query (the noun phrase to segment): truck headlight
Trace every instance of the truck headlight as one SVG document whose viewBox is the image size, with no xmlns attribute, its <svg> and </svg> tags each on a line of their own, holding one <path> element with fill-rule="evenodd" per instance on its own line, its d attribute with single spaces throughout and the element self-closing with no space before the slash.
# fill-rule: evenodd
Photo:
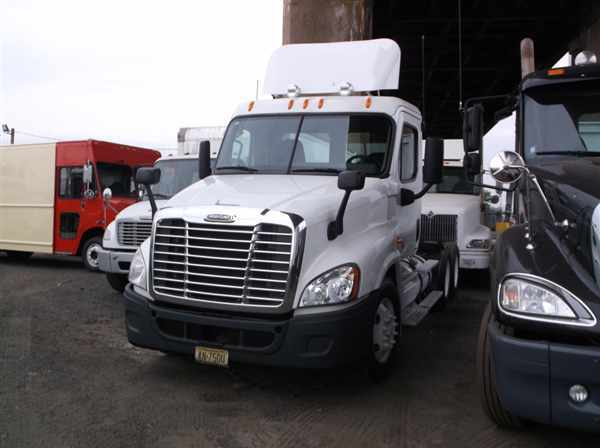
<svg viewBox="0 0 600 448">
<path fill-rule="evenodd" d="M 574 325 L 589 326 L 595 325 L 596 320 L 590 309 L 579 299 L 564 288 L 543 278 L 528 274 L 509 274 L 501 283 L 498 294 L 498 303 L 500 310 L 509 315 L 526 319 Z"/>
<path fill-rule="evenodd" d="M 128 278 L 129 282 L 138 287 L 144 289 L 142 290 L 147 290 L 146 277 L 146 268 L 145 263 L 142 252 L 140 248 L 138 248 L 132 260 L 130 267 Z"/>
<path fill-rule="evenodd" d="M 341 304 L 353 300 L 356 296 L 358 292 L 359 280 L 359 270 L 357 266 L 352 264 L 340 266 L 322 274 L 307 285 L 302 294 L 299 307 Z"/>
<path fill-rule="evenodd" d="M 489 239 L 471 239 L 467 244 L 467 248 L 480 249 L 488 249 L 490 248 L 491 244 Z"/>
</svg>

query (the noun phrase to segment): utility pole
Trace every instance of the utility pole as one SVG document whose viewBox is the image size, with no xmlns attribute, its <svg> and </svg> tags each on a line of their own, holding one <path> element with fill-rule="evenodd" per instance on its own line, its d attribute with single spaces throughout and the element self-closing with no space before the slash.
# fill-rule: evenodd
<svg viewBox="0 0 600 448">
<path fill-rule="evenodd" d="M 2 127 L 3 132 L 10 135 L 10 143 L 11 145 L 14 144 L 14 140 L 15 130 L 14 128 L 9 128 L 7 124 L 3 124 Z"/>
</svg>

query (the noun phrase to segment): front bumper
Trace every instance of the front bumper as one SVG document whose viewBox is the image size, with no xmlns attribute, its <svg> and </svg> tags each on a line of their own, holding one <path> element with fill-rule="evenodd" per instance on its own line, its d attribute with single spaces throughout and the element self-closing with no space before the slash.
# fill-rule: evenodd
<svg viewBox="0 0 600 448">
<path fill-rule="evenodd" d="M 488 329 L 495 371 L 496 386 L 501 403 L 508 411 L 517 416 L 543 423 L 595 431 L 600 431 L 600 347 L 571 345 L 521 339 L 506 335 L 500 329 L 496 321 L 490 321 Z M 577 404 L 571 401 L 568 394 L 569 388 L 575 384 L 585 385 L 589 392 L 589 398 L 584 404 Z"/>
<path fill-rule="evenodd" d="M 175 352 L 193 356 L 196 346 L 228 349 L 230 361 L 291 367 L 324 368 L 356 362 L 365 358 L 371 348 L 371 316 L 375 314 L 376 299 L 374 295 L 368 296 L 353 306 L 340 311 L 307 315 L 290 314 L 280 318 L 266 318 L 217 314 L 205 311 L 182 310 L 150 302 L 138 294 L 128 285 L 125 290 L 126 328 L 129 341 L 136 346 L 168 352 Z"/>
<path fill-rule="evenodd" d="M 467 269 L 488 269 L 490 261 L 490 250 L 465 249 L 460 249 L 460 268 Z"/>
<path fill-rule="evenodd" d="M 99 269 L 104 272 L 109 273 L 128 274 L 130 265 L 136 251 L 123 251 L 111 250 L 102 248 L 98 250 L 98 257 Z"/>
</svg>

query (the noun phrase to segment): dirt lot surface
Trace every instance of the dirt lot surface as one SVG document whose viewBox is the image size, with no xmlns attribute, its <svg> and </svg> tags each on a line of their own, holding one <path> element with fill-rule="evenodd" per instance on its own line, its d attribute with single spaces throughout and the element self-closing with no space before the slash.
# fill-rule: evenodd
<svg viewBox="0 0 600 448">
<path fill-rule="evenodd" d="M 121 296 L 110 289 L 103 275 L 86 272 L 76 259 L 36 256 L 21 265 L 0 257 L 0 447 L 201 447 L 208 446 L 241 447 L 385 446 L 394 447 L 600 447 L 600 437 L 534 425 L 517 432 L 500 431 L 481 412 L 474 377 L 474 350 L 479 321 L 485 302 L 485 292 L 469 285 L 447 309 L 428 318 L 420 327 L 405 331 L 397 369 L 384 384 L 372 384 L 360 368 L 319 372 L 236 365 L 228 370 L 201 366 L 188 359 L 134 348 L 126 341 Z"/>
</svg>

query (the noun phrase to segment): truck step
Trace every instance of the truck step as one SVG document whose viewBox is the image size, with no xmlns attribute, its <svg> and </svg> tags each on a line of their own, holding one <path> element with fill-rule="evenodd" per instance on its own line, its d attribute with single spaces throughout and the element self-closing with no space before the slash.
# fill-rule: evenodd
<svg viewBox="0 0 600 448">
<path fill-rule="evenodd" d="M 419 324 L 430 311 L 433 306 L 443 297 L 443 292 L 438 290 L 431 291 L 420 303 L 414 302 L 403 310 L 402 315 L 402 324 L 408 326 L 415 326 Z"/>
</svg>

